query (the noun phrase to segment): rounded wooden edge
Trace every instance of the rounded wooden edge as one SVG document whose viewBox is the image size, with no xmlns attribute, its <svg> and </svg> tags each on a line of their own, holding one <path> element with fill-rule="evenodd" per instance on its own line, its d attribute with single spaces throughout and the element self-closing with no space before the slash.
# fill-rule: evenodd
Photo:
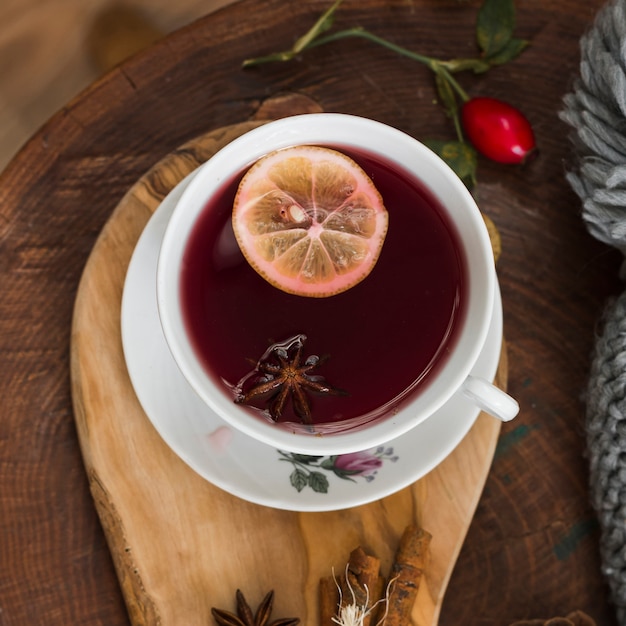
<svg viewBox="0 0 626 626">
<path fill-rule="evenodd" d="M 87 472 L 91 494 L 107 541 L 132 624 L 152 624 L 160 621 L 159 608 L 142 580 L 141 569 L 133 560 L 123 519 L 116 509 L 115 501 L 101 474 L 98 460 L 94 458 L 90 422 L 98 416 L 91 415 L 90 387 L 94 386 L 85 363 L 92 355 L 93 347 L 89 342 L 93 334 L 90 330 L 94 317 L 94 302 L 97 298 L 103 266 L 107 268 L 108 276 L 105 295 L 101 298 L 111 310 L 108 331 L 115 335 L 116 347 L 109 349 L 113 354 L 115 375 L 123 380 L 128 377 L 123 356 L 119 315 L 114 314 L 120 310 L 125 275 L 137 240 L 151 216 L 165 196 L 185 177 L 232 140 L 264 122 L 252 121 L 217 129 L 188 142 L 158 162 L 133 185 L 115 208 L 100 234 L 85 266 L 77 292 L 73 313 L 70 350 L 70 368 L 72 400 L 81 451 Z M 129 381 L 126 392 L 133 393 Z"/>
</svg>

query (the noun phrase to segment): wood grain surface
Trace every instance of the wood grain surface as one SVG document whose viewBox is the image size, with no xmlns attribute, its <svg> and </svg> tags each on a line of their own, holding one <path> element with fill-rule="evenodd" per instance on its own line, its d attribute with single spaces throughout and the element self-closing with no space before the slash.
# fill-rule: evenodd
<svg viewBox="0 0 626 626">
<path fill-rule="evenodd" d="M 63 624 L 128 625 L 129 618 L 82 461 L 71 402 L 69 355 L 71 319 L 79 281 L 97 238 L 125 194 L 144 173 L 179 146 L 211 130 L 252 118 L 269 96 L 283 92 L 303 93 L 326 110 L 353 113 L 391 124 L 420 139 L 449 137 L 453 130 L 434 101 L 432 78 L 425 68 L 363 41 L 347 40 L 316 50 L 293 62 L 242 71 L 241 60 L 289 46 L 329 4 L 322 1 L 242 0 L 177 32 L 107 75 L 73 100 L 36 133 L 0 176 L 0 392 L 2 404 L 0 427 L 0 624 L 7 626 Z M 576 608 L 584 610 L 601 626 L 615 626 L 616 622 L 600 570 L 597 523 L 588 498 L 583 396 L 595 328 L 607 298 L 620 292 L 618 255 L 591 239 L 581 222 L 579 201 L 563 179 L 570 153 L 566 127 L 557 120 L 563 96 L 570 88 L 578 67 L 578 41 L 603 2 L 599 0 L 526 0 L 517 4 L 517 34 L 533 43 L 514 63 L 484 75 L 460 77 L 468 92 L 510 99 L 527 114 L 535 129 L 541 154 L 524 170 L 480 161 L 476 194 L 479 205 L 500 229 L 503 246 L 499 267 L 509 359 L 509 391 L 521 401 L 521 414 L 513 423 L 503 426 L 488 479 L 448 586 L 439 621 L 440 625 L 501 626 L 523 618 L 561 616 Z M 475 51 L 473 26 L 478 0 L 345 0 L 337 19 L 338 27 L 361 25 L 397 43 L 435 56 L 452 57 Z"/>
<path fill-rule="evenodd" d="M 421 525 L 433 535 L 428 565 L 413 613 L 416 626 L 435 626 L 447 585 L 490 468 L 501 422 L 482 414 L 468 436 L 442 464 L 412 486 L 379 501 L 347 511 L 304 513 L 279 511 L 247 503 L 207 483 L 175 456 L 160 438 L 139 405 L 127 373 L 121 343 L 120 314 L 123 285 L 130 256 L 147 220 L 168 191 L 221 147 L 259 123 L 246 123 L 218 129 L 190 142 L 158 163 L 128 191 L 101 232 L 81 279 L 73 319 L 71 349 L 72 390 L 79 437 L 91 490 L 111 551 L 133 625 L 148 626 L 152 624 L 198 626 L 209 623 L 211 606 L 234 611 L 236 588 L 258 601 L 271 589 L 276 589 L 276 617 L 298 615 L 304 624 L 318 625 L 318 579 L 342 571 L 351 550 L 359 546 L 380 558 L 387 573 L 405 527 L 410 524 Z M 295 114 L 304 100 L 284 97 L 279 103 Z M 506 352 L 498 368 L 497 383 L 506 389 Z"/>
</svg>

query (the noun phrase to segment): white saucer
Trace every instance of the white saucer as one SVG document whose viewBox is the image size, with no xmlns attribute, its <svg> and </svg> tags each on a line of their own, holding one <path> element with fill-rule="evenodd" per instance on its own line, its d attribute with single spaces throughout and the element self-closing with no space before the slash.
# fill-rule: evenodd
<svg viewBox="0 0 626 626">
<path fill-rule="evenodd" d="M 121 313 L 122 342 L 130 379 L 144 411 L 162 438 L 181 459 L 208 481 L 234 495 L 257 504 L 294 511 L 325 511 L 347 508 L 371 502 L 396 492 L 422 477 L 444 460 L 467 434 L 479 414 L 479 409 L 459 393 L 434 415 L 408 433 L 377 449 L 364 453 L 339 457 L 306 457 L 284 453 L 231 429 L 198 398 L 175 364 L 161 330 L 156 299 L 156 267 L 161 240 L 175 204 L 195 173 L 191 173 L 165 198 L 146 226 L 135 248 L 125 281 Z M 497 288 L 492 323 L 486 344 L 473 370 L 474 374 L 493 381 L 499 361 L 502 336 L 502 309 L 499 288 Z"/>
</svg>

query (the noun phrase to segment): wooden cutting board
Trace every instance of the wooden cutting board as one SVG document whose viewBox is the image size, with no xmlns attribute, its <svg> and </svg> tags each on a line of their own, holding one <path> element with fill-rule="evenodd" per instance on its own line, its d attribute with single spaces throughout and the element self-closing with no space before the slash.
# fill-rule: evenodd
<svg viewBox="0 0 626 626">
<path fill-rule="evenodd" d="M 299 616 L 304 626 L 318 625 L 317 588 L 319 578 L 343 568 L 351 550 L 359 545 L 381 559 L 381 570 L 387 572 L 405 526 L 417 522 L 432 534 L 429 563 L 413 610 L 413 623 L 420 626 L 436 625 L 447 585 L 486 480 L 500 428 L 500 422 L 482 413 L 467 436 L 446 460 L 419 481 L 397 493 L 373 503 L 341 511 L 317 513 L 276 510 L 243 501 L 206 482 L 173 453 L 156 432 L 138 403 L 126 370 L 120 334 L 120 308 L 126 270 L 138 237 L 160 202 L 181 179 L 228 142 L 261 122 L 253 121 L 211 131 L 175 151 L 145 174 L 119 203 L 99 237 L 86 266 L 77 295 L 72 329 L 71 372 L 75 419 L 91 490 L 110 548 L 133 625 L 206 626 L 213 623 L 211 606 L 235 611 L 235 592 L 239 587 L 254 607 L 271 588 L 275 590 L 273 618 Z M 314 110 L 310 102 L 289 96 L 262 108 L 260 119 Z M 496 379 L 498 386 L 506 388 L 507 376 L 506 355 L 503 351 Z"/>
</svg>

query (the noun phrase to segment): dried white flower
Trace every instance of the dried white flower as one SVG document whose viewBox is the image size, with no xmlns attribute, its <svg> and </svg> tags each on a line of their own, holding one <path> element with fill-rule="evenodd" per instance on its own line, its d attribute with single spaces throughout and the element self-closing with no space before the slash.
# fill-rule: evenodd
<svg viewBox="0 0 626 626">
<path fill-rule="evenodd" d="M 332 617 L 332 621 L 339 626 L 363 626 L 365 620 L 381 603 L 385 603 L 385 611 L 381 619 L 377 622 L 376 626 L 383 626 L 388 610 L 388 601 L 391 588 L 396 579 L 392 579 L 388 584 L 386 589 L 385 596 L 368 608 L 369 602 L 369 589 L 366 584 L 364 587 L 366 596 L 364 605 L 359 605 L 356 600 L 356 594 L 350 583 L 348 575 L 348 568 L 346 565 L 346 582 L 351 595 L 351 601 L 344 604 L 341 586 L 338 584 L 333 572 L 333 577 L 339 591 L 339 610 L 338 615 Z"/>
</svg>

